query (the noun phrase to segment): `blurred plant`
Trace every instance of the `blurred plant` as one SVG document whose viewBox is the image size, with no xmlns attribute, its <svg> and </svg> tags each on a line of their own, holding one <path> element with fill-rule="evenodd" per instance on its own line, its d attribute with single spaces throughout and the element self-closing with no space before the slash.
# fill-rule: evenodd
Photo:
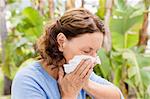
<svg viewBox="0 0 150 99">
<path fill-rule="evenodd" d="M 31 57 L 35 57 L 36 55 L 35 51 L 34 53 L 33 45 L 38 37 L 39 37 L 42 32 L 43 23 L 44 19 L 43 18 L 39 13 L 39 12 L 31 7 L 27 7 L 21 11 L 22 12 L 18 14 L 14 11 L 12 11 L 12 16 L 9 21 L 14 24 L 13 25 L 9 33 L 6 41 L 5 42 L 5 52 L 6 50 L 5 61 L 3 65 L 2 63 L 2 68 L 5 75 L 11 79 L 13 78 L 16 72 L 17 71 L 20 64 L 27 59 Z"/>
<path fill-rule="evenodd" d="M 7 0 L 6 3 L 6 9 L 5 9 L 7 13 L 6 14 L 8 29 L 7 28 L 8 33 L 8 37 L 7 38 L 4 42 L 5 50 L 5 56 L 3 64 L 0 63 L 1 67 L 2 65 L 2 70 L 4 74 L 5 83 L 4 88 L 4 95 L 6 91 L 7 92 L 10 92 L 11 84 L 11 80 L 9 79 L 13 79 L 18 69 L 22 63 L 22 62 L 26 61 L 26 59 L 32 58 L 37 56 L 33 48 L 34 43 L 35 43 L 37 38 L 41 35 L 41 33 L 43 30 L 43 26 L 49 18 L 50 21 L 53 18 L 60 16 L 61 13 L 59 13 L 64 11 L 61 11 L 62 6 L 60 2 L 63 2 L 60 0 L 56 0 L 56 2 L 52 4 L 49 3 L 49 1 L 54 1 L 52 0 Z M 54 9 L 50 9 L 49 6 L 51 6 L 51 5 L 55 7 Z M 54 17 L 52 17 L 52 14 L 54 14 Z M 56 5 L 55 3 L 57 2 L 58 4 Z M 54 10 L 54 12 L 50 12 L 53 10 Z M 2 54 L 1 51 L 0 54 Z"/>
<path fill-rule="evenodd" d="M 130 93 L 128 93 L 129 89 L 135 90 L 134 91 L 138 99 L 147 99 L 150 97 L 150 93 L 148 92 L 148 88 L 150 85 L 150 72 L 146 69 L 144 68 L 149 68 L 150 66 L 150 60 L 149 62 L 150 57 L 148 57 L 144 56 L 144 49 L 141 45 L 141 47 L 137 47 L 137 45 L 139 41 L 139 30 L 140 30 L 143 19 L 144 6 L 143 4 L 139 4 L 133 7 L 129 5 L 126 4 L 124 0 L 116 0 L 115 3 L 114 1 L 115 5 L 113 8 L 113 13 L 110 24 L 110 30 L 112 34 L 112 45 L 113 49 L 109 52 L 107 52 L 103 49 L 102 48 L 98 54 L 101 60 L 102 60 L 102 64 L 101 65 L 97 65 L 94 70 L 97 74 L 102 76 L 107 79 L 111 80 L 115 84 L 121 88 L 126 99 Z M 102 14 L 97 14 L 100 15 Z"/>
<path fill-rule="evenodd" d="M 148 30 L 147 32 L 148 28 L 148 22 L 149 10 L 148 12 L 150 4 L 150 0 L 143 0 L 144 6 L 145 4 L 144 9 L 145 7 L 144 15 L 144 19 L 141 30 L 140 31 L 140 36 L 139 45 L 146 45 L 148 40 Z"/>
<path fill-rule="evenodd" d="M 7 81 L 12 82 L 9 79 L 13 79 L 20 66 L 26 59 L 35 57 L 37 56 L 33 48 L 33 46 L 36 40 L 41 34 L 41 33 L 43 30 L 43 26 L 46 22 L 48 19 L 52 18 L 51 16 L 52 13 L 48 6 L 50 6 L 49 1 L 53 1 L 51 0 L 47 1 L 39 0 L 25 0 L 27 1 L 21 0 L 7 0 L 6 3 L 6 9 L 5 9 L 7 13 L 6 14 L 8 29 L 7 28 L 8 34 L 7 38 L 4 42 L 5 50 L 5 58 L 3 58 L 4 62 L 0 64 L 2 66 L 2 70 L 4 74 L 5 78 L 7 78 L 8 79 L 5 83 L 4 87 L 4 92 L 8 89 L 10 93 L 10 87 L 11 83 L 8 85 Z M 54 16 L 53 18 L 57 16 L 60 16 L 60 5 L 62 6 L 60 3 L 59 4 L 55 6 L 56 13 L 54 13 L 53 12 Z M 60 2 L 62 0 L 57 0 L 57 2 Z M 6 86 L 7 88 L 6 90 L 5 88 Z M 1 51 L 0 54 L 2 54 Z"/>
<path fill-rule="evenodd" d="M 8 30 L 8 36 L 5 42 L 6 52 L 5 58 L 5 62 L 2 64 L 2 68 L 4 73 L 8 78 L 13 79 L 14 76 L 22 62 L 23 62 L 29 58 L 32 58 L 37 56 L 33 48 L 33 46 L 37 39 L 41 34 L 43 31 L 43 26 L 48 20 L 49 19 L 53 17 L 50 17 L 52 13 L 50 14 L 49 14 L 51 10 L 55 10 L 53 14 L 54 14 L 53 18 L 57 17 L 60 16 L 60 7 L 62 7 L 62 1 L 60 0 L 56 0 L 57 4 L 53 5 L 47 3 L 53 0 L 45 1 L 41 1 L 37 0 L 27 1 L 32 4 L 27 5 L 23 5 L 22 1 L 18 0 L 14 1 L 15 0 L 8 0 L 7 3 L 7 9 L 9 13 L 7 21 L 8 22 L 10 26 Z M 55 6 L 55 8 L 52 7 L 48 8 L 48 6 Z M 45 5 L 44 7 L 42 6 Z"/>
<path fill-rule="evenodd" d="M 106 50 L 106 51 L 110 51 L 112 47 L 112 43 L 111 32 L 109 28 L 110 18 L 112 14 L 113 1 L 115 0 L 99 0 L 99 6 L 98 10 L 96 14 L 103 20 L 104 20 L 105 28 L 105 33 L 104 37 L 103 46 Z"/>
</svg>

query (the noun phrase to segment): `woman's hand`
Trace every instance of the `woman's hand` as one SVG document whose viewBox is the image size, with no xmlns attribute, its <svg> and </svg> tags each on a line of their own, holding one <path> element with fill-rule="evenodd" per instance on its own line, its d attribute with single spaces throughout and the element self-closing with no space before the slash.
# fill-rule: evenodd
<svg viewBox="0 0 150 99">
<path fill-rule="evenodd" d="M 66 99 L 66 97 L 70 99 L 77 99 L 77 97 L 80 91 L 83 87 L 86 82 L 89 78 L 90 74 L 92 73 L 94 64 L 90 61 L 92 60 L 87 59 L 89 60 L 82 60 L 75 70 L 75 71 L 72 72 L 68 74 L 64 75 L 64 71 L 63 71 L 62 67 L 60 67 L 59 72 L 59 76 L 58 83 L 60 88 L 60 92 L 63 99 L 64 98 Z"/>
</svg>

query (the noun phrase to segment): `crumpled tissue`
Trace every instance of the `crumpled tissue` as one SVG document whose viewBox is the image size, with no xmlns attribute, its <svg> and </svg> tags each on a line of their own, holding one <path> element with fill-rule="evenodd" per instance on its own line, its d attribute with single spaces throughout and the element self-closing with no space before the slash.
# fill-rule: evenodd
<svg viewBox="0 0 150 99">
<path fill-rule="evenodd" d="M 69 64 L 65 64 L 63 65 L 64 67 L 65 74 L 66 72 L 67 74 L 73 72 L 81 61 L 83 59 L 91 59 L 92 62 L 96 64 L 101 64 L 101 62 L 98 56 L 94 57 L 86 55 L 77 55 L 72 58 L 74 59 L 72 59 L 67 63 Z"/>
</svg>

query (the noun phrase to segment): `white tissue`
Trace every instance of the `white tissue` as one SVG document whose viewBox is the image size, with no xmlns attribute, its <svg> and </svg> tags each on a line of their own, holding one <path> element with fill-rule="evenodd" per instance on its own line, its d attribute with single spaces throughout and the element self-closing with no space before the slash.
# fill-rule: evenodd
<svg viewBox="0 0 150 99">
<path fill-rule="evenodd" d="M 74 57 L 74 58 L 70 60 L 68 64 L 64 64 L 63 66 L 64 66 L 65 73 L 69 73 L 73 72 L 81 61 L 83 59 L 89 59 L 90 58 L 93 63 L 97 64 L 101 64 L 101 62 L 98 56 L 96 57 L 89 56 L 85 55 L 77 55 L 75 56 Z"/>
</svg>

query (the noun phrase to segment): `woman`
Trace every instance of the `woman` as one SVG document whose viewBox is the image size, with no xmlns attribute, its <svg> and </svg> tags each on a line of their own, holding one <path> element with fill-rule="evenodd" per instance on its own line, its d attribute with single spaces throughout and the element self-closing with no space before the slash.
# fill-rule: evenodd
<svg viewBox="0 0 150 99">
<path fill-rule="evenodd" d="M 74 9 L 68 11 L 58 20 L 52 24 L 49 24 L 46 26 L 44 34 L 38 39 L 36 48 L 39 53 L 41 57 L 40 60 L 34 62 L 17 73 L 13 81 L 12 90 L 12 99 L 61 99 L 59 98 L 66 99 L 86 99 L 86 94 L 96 99 L 123 99 L 122 95 L 118 88 L 117 88 L 112 84 L 106 80 L 96 75 L 91 71 L 93 71 L 94 63 L 89 59 L 84 59 L 79 63 L 77 67 L 73 72 L 66 74 L 64 71 L 63 65 L 69 62 L 74 56 L 79 55 L 86 55 L 94 57 L 96 56 L 97 52 L 102 45 L 103 41 L 103 37 L 105 33 L 104 30 L 104 26 L 102 22 L 95 16 L 85 9 L 82 8 Z"/>
</svg>

